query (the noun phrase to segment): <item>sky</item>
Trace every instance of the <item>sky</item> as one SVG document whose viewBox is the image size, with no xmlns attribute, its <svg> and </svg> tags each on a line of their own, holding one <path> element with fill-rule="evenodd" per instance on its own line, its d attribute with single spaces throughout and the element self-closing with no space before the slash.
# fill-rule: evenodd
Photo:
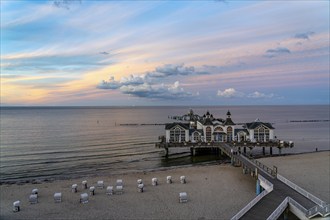
<svg viewBox="0 0 330 220">
<path fill-rule="evenodd" d="M 187 106 L 210 105 L 256 105 L 329 104 L 329 56 L 330 52 L 329 31 L 329 1 L 236 1 L 108 1 L 74 0 L 1 0 L 1 106 L 144 106 L 183 105 Z"/>
</svg>

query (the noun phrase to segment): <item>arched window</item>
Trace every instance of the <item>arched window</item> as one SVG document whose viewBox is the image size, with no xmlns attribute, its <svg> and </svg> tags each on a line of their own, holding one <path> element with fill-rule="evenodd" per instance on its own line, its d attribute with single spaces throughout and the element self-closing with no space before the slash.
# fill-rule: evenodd
<svg viewBox="0 0 330 220">
<path fill-rule="evenodd" d="M 254 139 L 259 142 L 264 142 L 265 140 L 265 142 L 269 141 L 269 133 L 270 133 L 269 129 L 263 126 L 260 126 L 254 129 Z"/>
<path fill-rule="evenodd" d="M 209 127 L 206 127 L 206 141 L 209 142 L 211 141 L 212 130 L 211 127 L 207 126 Z"/>
<path fill-rule="evenodd" d="M 196 142 L 200 141 L 201 138 L 199 132 L 194 132 L 193 135 L 193 141 Z"/>
<path fill-rule="evenodd" d="M 227 142 L 231 142 L 233 139 L 232 131 L 233 131 L 232 127 L 228 127 L 227 130 Z"/>
<path fill-rule="evenodd" d="M 170 130 L 170 142 L 184 142 L 185 140 L 185 130 L 182 128 L 177 126 L 177 127 L 174 128 Z"/>
</svg>

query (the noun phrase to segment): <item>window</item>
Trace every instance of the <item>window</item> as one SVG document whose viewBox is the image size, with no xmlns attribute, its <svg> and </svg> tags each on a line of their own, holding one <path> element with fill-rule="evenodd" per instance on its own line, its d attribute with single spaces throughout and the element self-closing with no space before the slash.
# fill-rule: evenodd
<svg viewBox="0 0 330 220">
<path fill-rule="evenodd" d="M 170 130 L 170 142 L 184 142 L 185 140 L 185 129 L 182 128 L 177 126 L 178 127 L 174 127 L 176 128 Z"/>
<path fill-rule="evenodd" d="M 233 139 L 232 131 L 233 131 L 232 127 L 228 127 L 227 130 L 227 142 L 231 142 Z"/>
<path fill-rule="evenodd" d="M 259 142 L 265 142 L 269 141 L 269 136 L 270 130 L 267 128 L 263 126 L 260 126 L 254 129 L 254 139 Z"/>
<path fill-rule="evenodd" d="M 198 132 L 194 132 L 193 134 L 193 138 L 194 142 L 196 142 L 200 141 L 201 138 L 199 133 Z"/>
<path fill-rule="evenodd" d="M 206 141 L 209 142 L 211 141 L 212 130 L 211 127 L 207 126 L 209 127 L 206 127 Z"/>
</svg>

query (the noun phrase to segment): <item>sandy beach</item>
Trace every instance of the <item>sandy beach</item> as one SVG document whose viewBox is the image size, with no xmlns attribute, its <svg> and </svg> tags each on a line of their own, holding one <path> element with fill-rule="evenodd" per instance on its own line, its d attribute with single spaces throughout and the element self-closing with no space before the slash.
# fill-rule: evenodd
<svg viewBox="0 0 330 220">
<path fill-rule="evenodd" d="M 82 179 L 64 180 L 38 184 L 10 185 L 1 185 L 1 219 L 123 219 L 228 219 L 234 215 L 251 200 L 255 197 L 255 181 L 251 176 L 242 174 L 242 169 L 228 165 L 210 165 L 206 166 L 198 166 L 141 173 L 134 173 L 122 175 L 112 175 L 86 178 L 89 186 L 96 185 L 97 180 L 103 180 L 106 185 L 115 185 L 116 179 L 124 179 L 124 193 L 120 195 L 106 195 L 106 189 L 96 189 L 96 195 L 90 197 L 88 204 L 79 204 L 80 194 L 88 191 L 82 189 L 81 184 Z M 329 152 L 322 152 L 280 157 L 264 158 L 259 160 L 269 165 L 276 165 L 282 175 L 323 199 L 329 202 Z M 29 204 L 28 197 L 34 187 L 39 189 L 39 204 Z M 12 213 L 12 203 L 16 200 L 21 200 L 21 212 Z M 137 179 L 142 179 L 145 185 L 145 192 L 141 193 L 137 192 Z M 54 192 L 62 192 L 63 199 L 62 203 L 54 203 L 53 196 Z M 179 203 L 179 192 L 188 192 L 188 203 Z M 71 193 L 71 186 L 74 182 L 78 184 L 78 193 Z M 159 181 L 159 186 L 151 186 L 151 180 L 155 176 Z M 181 184 L 179 179 L 181 175 L 185 175 L 187 179 L 187 184 Z M 166 184 L 166 178 L 170 174 L 173 179 L 173 184 Z"/>
</svg>

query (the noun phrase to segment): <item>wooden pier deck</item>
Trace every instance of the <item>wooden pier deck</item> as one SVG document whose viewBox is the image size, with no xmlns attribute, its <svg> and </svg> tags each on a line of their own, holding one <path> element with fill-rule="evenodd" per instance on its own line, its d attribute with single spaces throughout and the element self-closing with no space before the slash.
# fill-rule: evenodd
<svg viewBox="0 0 330 220">
<path fill-rule="evenodd" d="M 233 164 L 237 164 L 245 169 L 250 171 L 250 174 L 260 175 L 273 185 L 273 190 L 260 199 L 258 202 L 251 207 L 247 208 L 242 215 L 236 215 L 231 219 L 271 219 L 275 216 L 278 218 L 289 205 L 294 208 L 294 214 L 299 215 L 298 217 L 302 219 L 308 219 L 315 216 L 325 217 L 330 215 L 330 205 L 317 198 L 303 189 L 299 190 L 292 188 L 293 183 L 289 187 L 289 183 L 284 183 L 283 181 L 284 177 L 280 176 L 277 172 L 277 167 L 269 168 L 241 151 L 246 147 L 256 147 L 255 143 L 250 145 L 242 143 L 238 146 L 244 148 L 237 152 L 237 144 L 220 142 L 222 143 L 175 143 L 168 144 L 170 143 L 162 143 L 157 143 L 155 147 L 165 148 L 168 154 L 168 148 L 173 147 L 189 147 L 192 149 L 197 148 L 217 148 L 226 154 L 231 158 Z M 282 145 L 273 142 L 266 144 L 266 147 L 291 147 L 283 142 Z M 259 144 L 259 148 L 264 145 Z M 282 210 L 278 209 L 282 206 Z M 292 201 L 290 203 L 285 201 Z"/>
</svg>

